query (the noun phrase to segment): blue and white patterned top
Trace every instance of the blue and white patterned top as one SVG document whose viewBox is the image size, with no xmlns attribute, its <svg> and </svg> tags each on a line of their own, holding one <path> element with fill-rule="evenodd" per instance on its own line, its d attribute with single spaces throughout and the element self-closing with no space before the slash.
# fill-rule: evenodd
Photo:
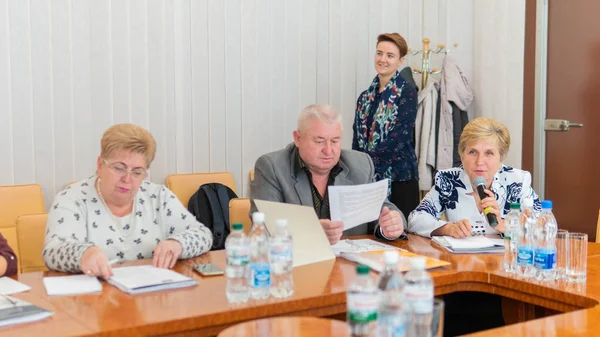
<svg viewBox="0 0 600 337">
<path fill-rule="evenodd" d="M 475 223 L 482 223 L 481 232 L 487 234 L 499 233 L 488 225 L 484 219 L 484 215 L 478 210 L 475 197 L 471 194 L 473 190 L 469 177 L 462 167 L 441 170 L 436 174 L 434 187 L 429 191 L 420 204 L 410 215 L 408 221 L 408 232 L 430 238 L 432 232 L 447 223 L 465 219 L 469 219 L 473 227 Z M 502 211 L 502 219 L 510 212 L 510 204 L 529 198 L 533 199 L 535 211 L 541 211 L 541 204 L 538 196 L 531 186 L 531 176 L 529 172 L 503 165 L 494 176 L 491 189 L 494 193 L 499 206 Z M 439 220 L 444 213 L 446 220 Z"/>
<path fill-rule="evenodd" d="M 164 186 L 145 181 L 141 185 L 136 194 L 132 214 L 116 219 L 112 217 L 102 202 L 94 186 L 97 176 L 93 176 L 72 184 L 56 195 L 48 216 L 43 258 L 49 269 L 73 273 L 80 272 L 80 261 L 85 249 L 95 245 L 102 249 L 107 255 L 109 260 L 130 261 L 138 259 L 149 259 L 153 257 L 153 250 L 160 241 L 168 239 L 178 240 L 183 249 L 180 259 L 192 258 L 210 250 L 213 238 L 210 230 L 198 221 L 181 203 L 171 191 Z"/>
</svg>

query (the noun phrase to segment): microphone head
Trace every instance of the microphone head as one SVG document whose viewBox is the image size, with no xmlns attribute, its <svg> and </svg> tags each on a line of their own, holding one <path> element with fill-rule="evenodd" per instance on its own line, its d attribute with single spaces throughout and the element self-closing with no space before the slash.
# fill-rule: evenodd
<svg viewBox="0 0 600 337">
<path fill-rule="evenodd" d="M 475 186 L 482 185 L 486 186 L 486 181 L 484 177 L 480 176 L 479 176 L 475 178 L 474 182 Z"/>
</svg>

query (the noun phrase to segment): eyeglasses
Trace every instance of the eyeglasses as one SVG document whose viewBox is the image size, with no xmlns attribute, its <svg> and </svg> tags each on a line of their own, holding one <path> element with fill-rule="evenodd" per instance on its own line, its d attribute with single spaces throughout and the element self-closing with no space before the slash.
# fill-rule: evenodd
<svg viewBox="0 0 600 337">
<path fill-rule="evenodd" d="M 142 168 L 135 168 L 130 171 L 127 166 L 120 162 L 113 163 L 109 163 L 106 159 L 102 158 L 103 162 L 116 174 L 120 177 L 125 177 L 129 172 L 133 179 L 140 180 L 146 177 L 147 173 L 146 169 Z"/>
</svg>

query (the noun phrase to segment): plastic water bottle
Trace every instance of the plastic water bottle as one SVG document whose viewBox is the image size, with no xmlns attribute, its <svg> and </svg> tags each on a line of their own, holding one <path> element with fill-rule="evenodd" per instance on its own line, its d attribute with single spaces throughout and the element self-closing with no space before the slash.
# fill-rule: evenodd
<svg viewBox="0 0 600 337">
<path fill-rule="evenodd" d="M 506 216 L 504 222 L 505 226 L 504 241 L 505 245 L 504 268 L 506 272 L 512 273 L 517 271 L 517 249 L 520 227 L 520 219 L 521 215 L 520 208 L 520 203 L 511 203 L 510 207 L 510 211 Z"/>
<path fill-rule="evenodd" d="M 351 336 L 355 337 L 362 336 L 374 336 L 377 323 L 378 299 L 378 290 L 374 282 L 369 275 L 370 267 L 363 265 L 357 265 L 356 269 L 357 275 L 348 287 L 347 294 L 347 323 L 349 324 Z"/>
<path fill-rule="evenodd" d="M 414 257 L 410 259 L 410 264 L 412 268 L 405 276 L 405 295 L 409 308 L 409 317 L 410 327 L 408 327 L 408 336 L 431 336 L 431 328 L 433 316 L 433 303 L 434 291 L 433 282 L 429 274 L 425 271 L 426 259 L 423 257 Z"/>
<path fill-rule="evenodd" d="M 225 242 L 226 256 L 227 261 L 226 270 L 226 297 L 230 303 L 243 303 L 248 301 L 248 275 L 249 249 L 249 241 L 243 231 L 243 225 L 240 223 L 234 223 L 232 226 L 233 231 L 228 236 Z"/>
<path fill-rule="evenodd" d="M 552 201 L 548 200 L 544 200 L 541 204 L 542 208 L 542 212 L 538 218 L 538 231 L 536 248 L 535 253 L 534 265 L 537 271 L 537 279 L 547 281 L 554 280 L 556 272 L 556 245 L 557 223 L 552 211 Z"/>
<path fill-rule="evenodd" d="M 271 280 L 269 258 L 269 245 L 267 232 L 264 224 L 265 218 L 264 213 L 256 212 L 252 214 L 253 225 L 249 235 L 250 249 L 249 272 L 249 288 L 250 298 L 255 299 L 265 299 L 269 297 L 269 291 Z"/>
<path fill-rule="evenodd" d="M 270 245 L 271 282 L 270 292 L 274 297 L 283 298 L 291 296 L 294 290 L 292 268 L 293 270 L 293 244 L 292 237 L 287 228 L 287 220 L 280 219 L 276 221 L 277 231 L 275 236 L 271 238 Z"/>
<path fill-rule="evenodd" d="M 406 317 L 404 306 L 404 281 L 402 275 L 398 269 L 398 262 L 399 256 L 397 251 L 393 250 L 384 251 L 383 258 L 385 266 L 384 272 L 380 273 L 377 284 L 380 291 L 379 302 L 379 306 L 377 320 L 378 337 L 405 337 Z"/>
<path fill-rule="evenodd" d="M 519 275 L 528 278 L 535 276 L 535 269 L 533 264 L 534 260 L 534 244 L 535 246 L 534 238 L 535 228 L 537 224 L 536 217 L 533 206 L 533 199 L 524 199 L 522 204 L 521 223 L 521 229 L 519 234 L 518 253 L 518 271 Z"/>
</svg>

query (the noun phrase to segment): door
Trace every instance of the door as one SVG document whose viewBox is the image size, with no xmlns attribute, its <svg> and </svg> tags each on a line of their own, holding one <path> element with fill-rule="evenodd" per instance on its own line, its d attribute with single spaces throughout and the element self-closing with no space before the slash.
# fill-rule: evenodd
<svg viewBox="0 0 600 337">
<path fill-rule="evenodd" d="M 550 0 L 548 11 L 547 119 L 559 119 L 583 124 L 583 127 L 572 127 L 567 131 L 546 131 L 545 198 L 553 201 L 555 214 L 560 228 L 587 233 L 591 242 L 595 240 L 597 219 L 600 207 L 600 126 L 600 21 L 597 16 L 600 11 L 600 0 Z"/>
</svg>

